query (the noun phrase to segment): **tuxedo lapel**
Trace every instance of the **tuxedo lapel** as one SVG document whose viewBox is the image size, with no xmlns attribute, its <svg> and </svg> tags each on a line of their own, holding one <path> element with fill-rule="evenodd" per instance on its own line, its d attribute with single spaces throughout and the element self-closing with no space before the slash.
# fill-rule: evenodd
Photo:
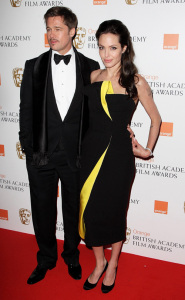
<svg viewBox="0 0 185 300">
<path fill-rule="evenodd" d="M 64 121 L 65 121 L 69 120 L 71 115 L 75 112 L 81 103 L 82 102 L 83 92 L 83 79 L 82 77 L 80 64 L 77 56 L 75 52 L 76 73 L 76 87 L 74 95 L 67 113 L 64 119 Z"/>
<path fill-rule="evenodd" d="M 48 142 L 47 139 L 47 119 L 46 114 L 47 116 L 46 96 L 48 76 L 49 69 L 51 61 L 51 50 L 38 57 L 36 61 L 34 66 L 33 77 L 33 100 L 34 98 L 33 107 L 33 151 L 34 151 L 33 158 L 35 164 L 41 165 L 46 163 L 47 159 L 46 155 Z"/>
<path fill-rule="evenodd" d="M 49 69 L 47 83 L 47 96 L 46 94 L 47 102 L 47 106 L 50 107 L 48 111 L 49 115 L 50 114 L 50 110 L 52 107 L 52 112 L 54 113 L 55 117 L 55 119 L 60 120 L 61 123 L 62 121 L 62 119 L 59 111 L 58 108 L 55 95 L 54 92 L 53 81 L 52 76 L 51 65 L 50 63 Z"/>
<path fill-rule="evenodd" d="M 51 61 L 51 51 L 49 51 L 39 56 L 35 63 L 33 75 L 33 85 L 34 97 L 38 98 L 37 99 L 36 102 L 39 101 L 39 103 L 43 103 L 41 102 L 45 101 L 46 95 L 46 90 L 48 75 L 50 65 Z"/>
<path fill-rule="evenodd" d="M 76 59 L 78 63 L 80 70 L 81 77 L 83 82 L 83 86 L 85 86 L 89 84 L 90 84 L 90 75 L 93 69 L 90 66 L 88 59 L 84 57 L 81 53 L 77 52 L 78 51 L 74 48 L 73 47 L 76 57 Z M 85 60 L 86 59 L 86 62 Z"/>
</svg>

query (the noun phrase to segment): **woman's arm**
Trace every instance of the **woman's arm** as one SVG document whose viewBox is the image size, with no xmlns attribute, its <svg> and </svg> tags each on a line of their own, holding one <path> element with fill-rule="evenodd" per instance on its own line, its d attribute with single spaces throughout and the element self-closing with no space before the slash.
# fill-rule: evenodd
<svg viewBox="0 0 185 300">
<path fill-rule="evenodd" d="M 136 86 L 138 93 L 138 97 L 145 110 L 149 116 L 151 120 L 151 124 L 150 129 L 146 148 L 140 145 L 137 141 L 137 140 L 132 141 L 133 151 L 134 155 L 142 158 L 146 158 L 150 156 L 151 156 L 153 149 L 157 140 L 159 133 L 161 122 L 161 118 L 152 96 L 152 92 L 150 88 L 150 87 L 146 81 L 142 76 L 138 75 L 139 80 Z M 151 150 L 145 149 L 147 148 Z"/>
</svg>

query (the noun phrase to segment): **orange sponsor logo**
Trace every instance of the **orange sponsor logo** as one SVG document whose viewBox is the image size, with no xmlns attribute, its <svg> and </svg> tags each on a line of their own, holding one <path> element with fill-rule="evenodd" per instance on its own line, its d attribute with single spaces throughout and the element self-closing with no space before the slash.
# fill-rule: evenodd
<svg viewBox="0 0 185 300">
<path fill-rule="evenodd" d="M 5 154 L 4 145 L 0 145 L 0 156 L 5 156 Z"/>
<path fill-rule="evenodd" d="M 0 209 L 0 219 L 4 220 L 8 220 L 8 210 Z"/>
<path fill-rule="evenodd" d="M 93 5 L 107 5 L 107 0 L 93 0 Z"/>
<path fill-rule="evenodd" d="M 59 197 L 59 187 L 58 185 L 57 193 L 57 197 Z"/>
<path fill-rule="evenodd" d="M 154 213 L 156 213 L 167 214 L 168 212 L 168 202 L 155 200 L 154 207 Z"/>
<path fill-rule="evenodd" d="M 179 36 L 179 34 L 164 34 L 163 49 L 172 50 L 178 50 Z"/>
<path fill-rule="evenodd" d="M 6 178 L 6 175 L 2 174 L 0 174 L 0 178 L 3 178 L 1 179 Z"/>
<path fill-rule="evenodd" d="M 45 43 L 45 47 L 50 47 L 49 42 L 48 44 L 47 34 L 45 33 L 44 37 Z"/>
<path fill-rule="evenodd" d="M 160 130 L 160 136 L 165 136 L 172 137 L 173 135 L 173 123 L 167 122 L 162 122 Z"/>
</svg>

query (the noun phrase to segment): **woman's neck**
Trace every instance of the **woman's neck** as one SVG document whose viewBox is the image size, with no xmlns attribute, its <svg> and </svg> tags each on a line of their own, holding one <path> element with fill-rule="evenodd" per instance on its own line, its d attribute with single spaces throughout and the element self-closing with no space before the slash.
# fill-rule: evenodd
<svg viewBox="0 0 185 300">
<path fill-rule="evenodd" d="M 110 80 L 111 79 L 119 78 L 120 74 L 120 70 L 121 66 L 114 66 L 116 67 L 107 68 L 105 69 L 107 74 L 107 76 Z"/>
</svg>

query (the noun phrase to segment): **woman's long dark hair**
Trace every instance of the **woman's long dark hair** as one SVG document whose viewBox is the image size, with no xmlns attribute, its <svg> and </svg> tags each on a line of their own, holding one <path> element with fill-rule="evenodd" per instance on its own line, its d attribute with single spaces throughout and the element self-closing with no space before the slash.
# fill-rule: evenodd
<svg viewBox="0 0 185 300">
<path fill-rule="evenodd" d="M 137 67 L 135 65 L 133 61 L 135 55 L 131 39 L 130 34 L 127 28 L 121 21 L 113 19 L 114 20 L 108 20 L 101 23 L 96 33 L 96 38 L 98 42 L 100 40 L 99 39 L 102 34 L 111 33 L 116 35 L 119 36 L 119 41 L 121 45 L 121 47 L 127 46 L 126 51 L 122 54 L 121 61 L 121 68 L 119 80 L 119 84 L 123 87 L 127 89 L 126 90 L 129 96 L 133 98 L 137 98 L 138 96 L 137 89 L 135 85 L 136 78 L 138 80 L 136 73 L 138 73 Z"/>
</svg>

